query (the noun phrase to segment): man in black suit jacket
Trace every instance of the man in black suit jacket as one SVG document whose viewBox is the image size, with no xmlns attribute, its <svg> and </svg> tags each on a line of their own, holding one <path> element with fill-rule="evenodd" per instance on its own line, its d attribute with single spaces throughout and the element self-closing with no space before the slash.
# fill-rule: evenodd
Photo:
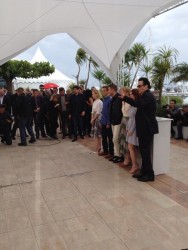
<svg viewBox="0 0 188 250">
<path fill-rule="evenodd" d="M 72 142 L 77 141 L 77 137 L 78 131 L 81 138 L 84 139 L 83 132 L 83 117 L 85 114 L 85 106 L 86 104 L 85 99 L 83 94 L 79 94 L 79 88 L 78 86 L 74 86 L 73 91 L 74 94 L 70 96 L 70 104 L 69 119 L 72 119 L 73 123 L 73 127 L 74 137 L 72 141 Z"/>
<path fill-rule="evenodd" d="M 73 137 L 72 136 L 72 128 L 71 119 L 68 119 L 69 112 L 70 102 L 70 95 L 65 94 L 65 89 L 63 88 L 59 88 L 59 93 L 60 93 L 59 97 L 60 111 L 61 127 L 62 131 L 62 139 L 65 139 L 68 131 L 68 133 L 69 138 Z"/>
<path fill-rule="evenodd" d="M 30 97 L 24 94 L 24 89 L 20 87 L 20 88 L 17 89 L 18 98 L 17 96 L 15 106 L 17 118 L 18 120 L 18 124 L 20 132 L 21 143 L 18 143 L 18 146 L 27 146 L 26 135 L 25 131 L 27 130 L 31 138 L 29 141 L 29 143 L 33 143 L 36 141 L 35 138 L 32 127 L 33 113 L 33 105 L 31 102 Z"/>
<path fill-rule="evenodd" d="M 4 90 L 5 89 L 0 89 L 0 104 L 4 104 L 7 112 L 9 112 L 11 115 L 11 99 L 6 96 Z"/>
<path fill-rule="evenodd" d="M 136 178 L 140 181 L 154 181 L 154 173 L 151 158 L 151 146 L 153 139 L 153 135 L 157 133 L 158 133 L 158 125 L 155 114 L 156 114 L 156 100 L 152 93 L 151 93 L 149 89 L 151 88 L 149 80 L 143 77 L 138 80 L 138 86 L 137 86 L 140 96 L 137 100 L 134 100 L 128 97 L 124 97 L 123 100 L 128 103 L 132 106 L 137 107 L 137 110 L 135 118 L 136 124 L 136 130 L 139 142 L 139 147 L 142 159 L 142 166 L 141 171 L 139 175 L 135 175 L 132 177 L 138 177 Z"/>
<path fill-rule="evenodd" d="M 112 99 L 110 103 L 110 122 L 112 130 L 113 137 L 114 151 L 114 156 L 112 159 L 108 159 L 114 163 L 120 163 L 124 161 L 124 158 L 121 154 L 120 156 L 119 143 L 119 137 L 121 124 L 122 116 L 123 116 L 122 111 L 122 103 L 120 97 L 119 99 L 120 94 L 117 91 L 117 87 L 115 84 L 111 84 L 108 88 L 108 92 Z"/>
</svg>

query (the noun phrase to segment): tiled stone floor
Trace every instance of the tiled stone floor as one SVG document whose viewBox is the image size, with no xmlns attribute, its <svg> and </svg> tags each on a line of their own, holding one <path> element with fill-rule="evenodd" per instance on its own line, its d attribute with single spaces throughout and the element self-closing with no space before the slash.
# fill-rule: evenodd
<svg viewBox="0 0 188 250">
<path fill-rule="evenodd" d="M 40 140 L 34 145 L 26 147 L 18 147 L 16 142 L 11 146 L 0 145 L 0 250 L 124 250 L 128 249 L 135 250 L 178 250 L 188 248 L 188 157 L 187 144 L 173 141 L 171 145 L 170 174 L 158 176 L 154 183 L 141 183 L 132 178 L 126 170 L 93 153 L 94 145 L 93 139 L 85 139 L 75 143 L 65 140 L 57 144 L 48 140 Z"/>
</svg>

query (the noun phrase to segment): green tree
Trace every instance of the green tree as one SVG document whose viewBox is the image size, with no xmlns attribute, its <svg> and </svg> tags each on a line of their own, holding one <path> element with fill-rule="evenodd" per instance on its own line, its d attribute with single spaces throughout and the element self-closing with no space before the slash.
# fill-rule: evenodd
<svg viewBox="0 0 188 250">
<path fill-rule="evenodd" d="M 103 78 L 104 80 L 105 74 L 102 70 L 101 70 L 95 70 L 92 72 L 92 76 L 99 81 L 99 85 L 101 89 L 102 83 Z"/>
<path fill-rule="evenodd" d="M 79 84 L 79 80 L 81 69 L 81 65 L 82 67 L 83 63 L 84 65 L 87 59 L 87 53 L 81 48 L 80 47 L 77 51 L 75 59 L 78 66 L 78 72 L 76 76 L 76 81 L 78 86 Z"/>
<path fill-rule="evenodd" d="M 124 60 L 122 62 L 122 66 L 120 70 L 120 75 L 121 83 L 120 81 L 121 86 L 128 86 L 132 87 L 142 63 L 147 57 L 148 52 L 146 49 L 144 44 L 140 43 L 134 43 L 131 48 L 126 52 L 124 56 Z M 132 76 L 133 74 L 133 78 Z"/>
<path fill-rule="evenodd" d="M 141 64 L 144 59 L 147 58 L 148 51 L 146 49 L 144 44 L 140 43 L 135 43 L 131 48 L 129 54 L 130 52 L 130 59 L 134 65 L 135 67 L 135 72 L 132 80 L 131 87 L 131 89 L 133 85 L 139 70 Z"/>
<path fill-rule="evenodd" d="M 145 64 L 144 64 L 140 67 L 140 71 L 144 72 L 146 77 L 149 78 L 150 78 L 150 74 L 152 71 L 153 67 L 152 63 L 151 65 Z"/>
<path fill-rule="evenodd" d="M 101 81 L 102 83 L 102 85 L 108 86 L 112 84 L 112 83 L 111 79 L 107 76 L 105 75 Z"/>
<path fill-rule="evenodd" d="M 79 86 L 79 80 L 81 69 L 81 68 L 84 64 L 88 64 L 87 69 L 87 76 L 84 84 L 86 89 L 87 89 L 87 86 L 89 81 L 90 73 L 92 69 L 92 68 L 96 69 L 98 68 L 98 64 L 93 60 L 91 56 L 88 55 L 84 49 L 80 48 L 77 51 L 76 58 L 76 62 L 78 65 L 78 72 L 76 76 L 77 83 Z"/>
<path fill-rule="evenodd" d="M 130 76 L 131 76 L 131 72 L 134 64 L 134 61 L 132 55 L 132 50 L 130 49 L 125 53 L 124 58 L 124 68 L 122 69 L 126 69 L 126 73 Z"/>
<path fill-rule="evenodd" d="M 85 86 L 85 84 L 86 80 L 82 79 L 80 80 L 79 81 L 79 87 L 80 85 Z"/>
<path fill-rule="evenodd" d="M 69 90 L 70 88 L 72 92 L 73 90 L 73 86 L 74 88 L 75 84 L 76 83 L 73 82 L 69 83 L 68 88 Z"/>
<path fill-rule="evenodd" d="M 122 75 L 120 83 L 121 86 L 126 86 L 130 87 L 131 82 L 131 78 L 129 74 L 125 72 L 124 75 Z"/>
<path fill-rule="evenodd" d="M 87 60 L 88 60 L 88 68 L 87 77 L 85 83 L 85 89 L 87 89 L 89 79 L 91 70 L 92 68 L 97 69 L 98 68 L 98 64 L 92 59 L 93 58 L 89 56 Z"/>
<path fill-rule="evenodd" d="M 159 104 L 161 104 L 162 96 L 162 91 L 165 79 L 169 77 L 172 72 L 172 70 L 177 59 L 178 51 L 174 48 L 168 48 L 165 46 L 160 48 L 159 48 L 153 60 L 152 78 L 152 82 L 155 83 L 155 88 L 159 90 Z"/>
<path fill-rule="evenodd" d="M 32 64 L 27 61 L 20 60 L 22 61 L 16 60 L 11 60 L 7 62 L 0 66 L 0 76 L 2 76 L 6 82 L 7 86 L 7 88 L 11 93 L 12 91 L 12 82 L 16 77 L 29 78 L 37 78 L 41 76 L 46 76 L 54 72 L 55 68 L 55 67 L 48 62 L 44 62 L 36 63 Z"/>
<path fill-rule="evenodd" d="M 176 83 L 180 81 L 187 82 L 188 80 L 188 63 L 184 62 L 175 66 L 172 72 L 173 72 L 174 76 L 172 80 L 171 81 L 171 82 L 175 82 Z"/>
</svg>

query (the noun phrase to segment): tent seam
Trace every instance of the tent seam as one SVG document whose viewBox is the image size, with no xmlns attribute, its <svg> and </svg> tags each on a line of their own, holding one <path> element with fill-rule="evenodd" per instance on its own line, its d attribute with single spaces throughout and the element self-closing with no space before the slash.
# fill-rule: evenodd
<svg viewBox="0 0 188 250">
<path fill-rule="evenodd" d="M 83 1 L 83 0 L 82 1 L 82 3 L 84 7 L 86 10 L 86 11 L 90 17 L 92 21 L 96 27 L 99 32 L 104 43 L 104 44 L 108 58 L 109 62 L 110 65 L 110 58 L 106 44 L 105 40 L 99 27 L 95 22 L 91 15 L 84 2 Z"/>
</svg>

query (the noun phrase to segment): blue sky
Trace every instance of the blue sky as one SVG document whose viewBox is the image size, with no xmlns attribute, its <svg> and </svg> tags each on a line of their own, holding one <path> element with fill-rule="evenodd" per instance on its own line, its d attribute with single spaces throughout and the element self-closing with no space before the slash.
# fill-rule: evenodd
<svg viewBox="0 0 188 250">
<path fill-rule="evenodd" d="M 188 8 L 188 4 L 186 4 L 154 18 L 149 21 L 138 35 L 135 40 L 135 41 L 144 43 L 147 47 L 147 48 L 152 47 L 153 54 L 157 48 L 165 45 L 175 48 L 179 51 L 178 63 L 184 61 L 188 62 Z M 38 46 L 40 48 L 44 55 L 55 67 L 61 71 L 66 75 L 71 78 L 76 75 L 77 71 L 77 66 L 75 62 L 75 57 L 77 49 L 80 47 L 75 41 L 66 34 L 55 34 L 45 38 L 17 57 L 24 60 L 31 60 Z M 86 68 L 83 67 L 81 75 L 82 80 L 86 78 Z M 96 85 L 96 81 L 92 77 L 89 86 Z"/>
</svg>

